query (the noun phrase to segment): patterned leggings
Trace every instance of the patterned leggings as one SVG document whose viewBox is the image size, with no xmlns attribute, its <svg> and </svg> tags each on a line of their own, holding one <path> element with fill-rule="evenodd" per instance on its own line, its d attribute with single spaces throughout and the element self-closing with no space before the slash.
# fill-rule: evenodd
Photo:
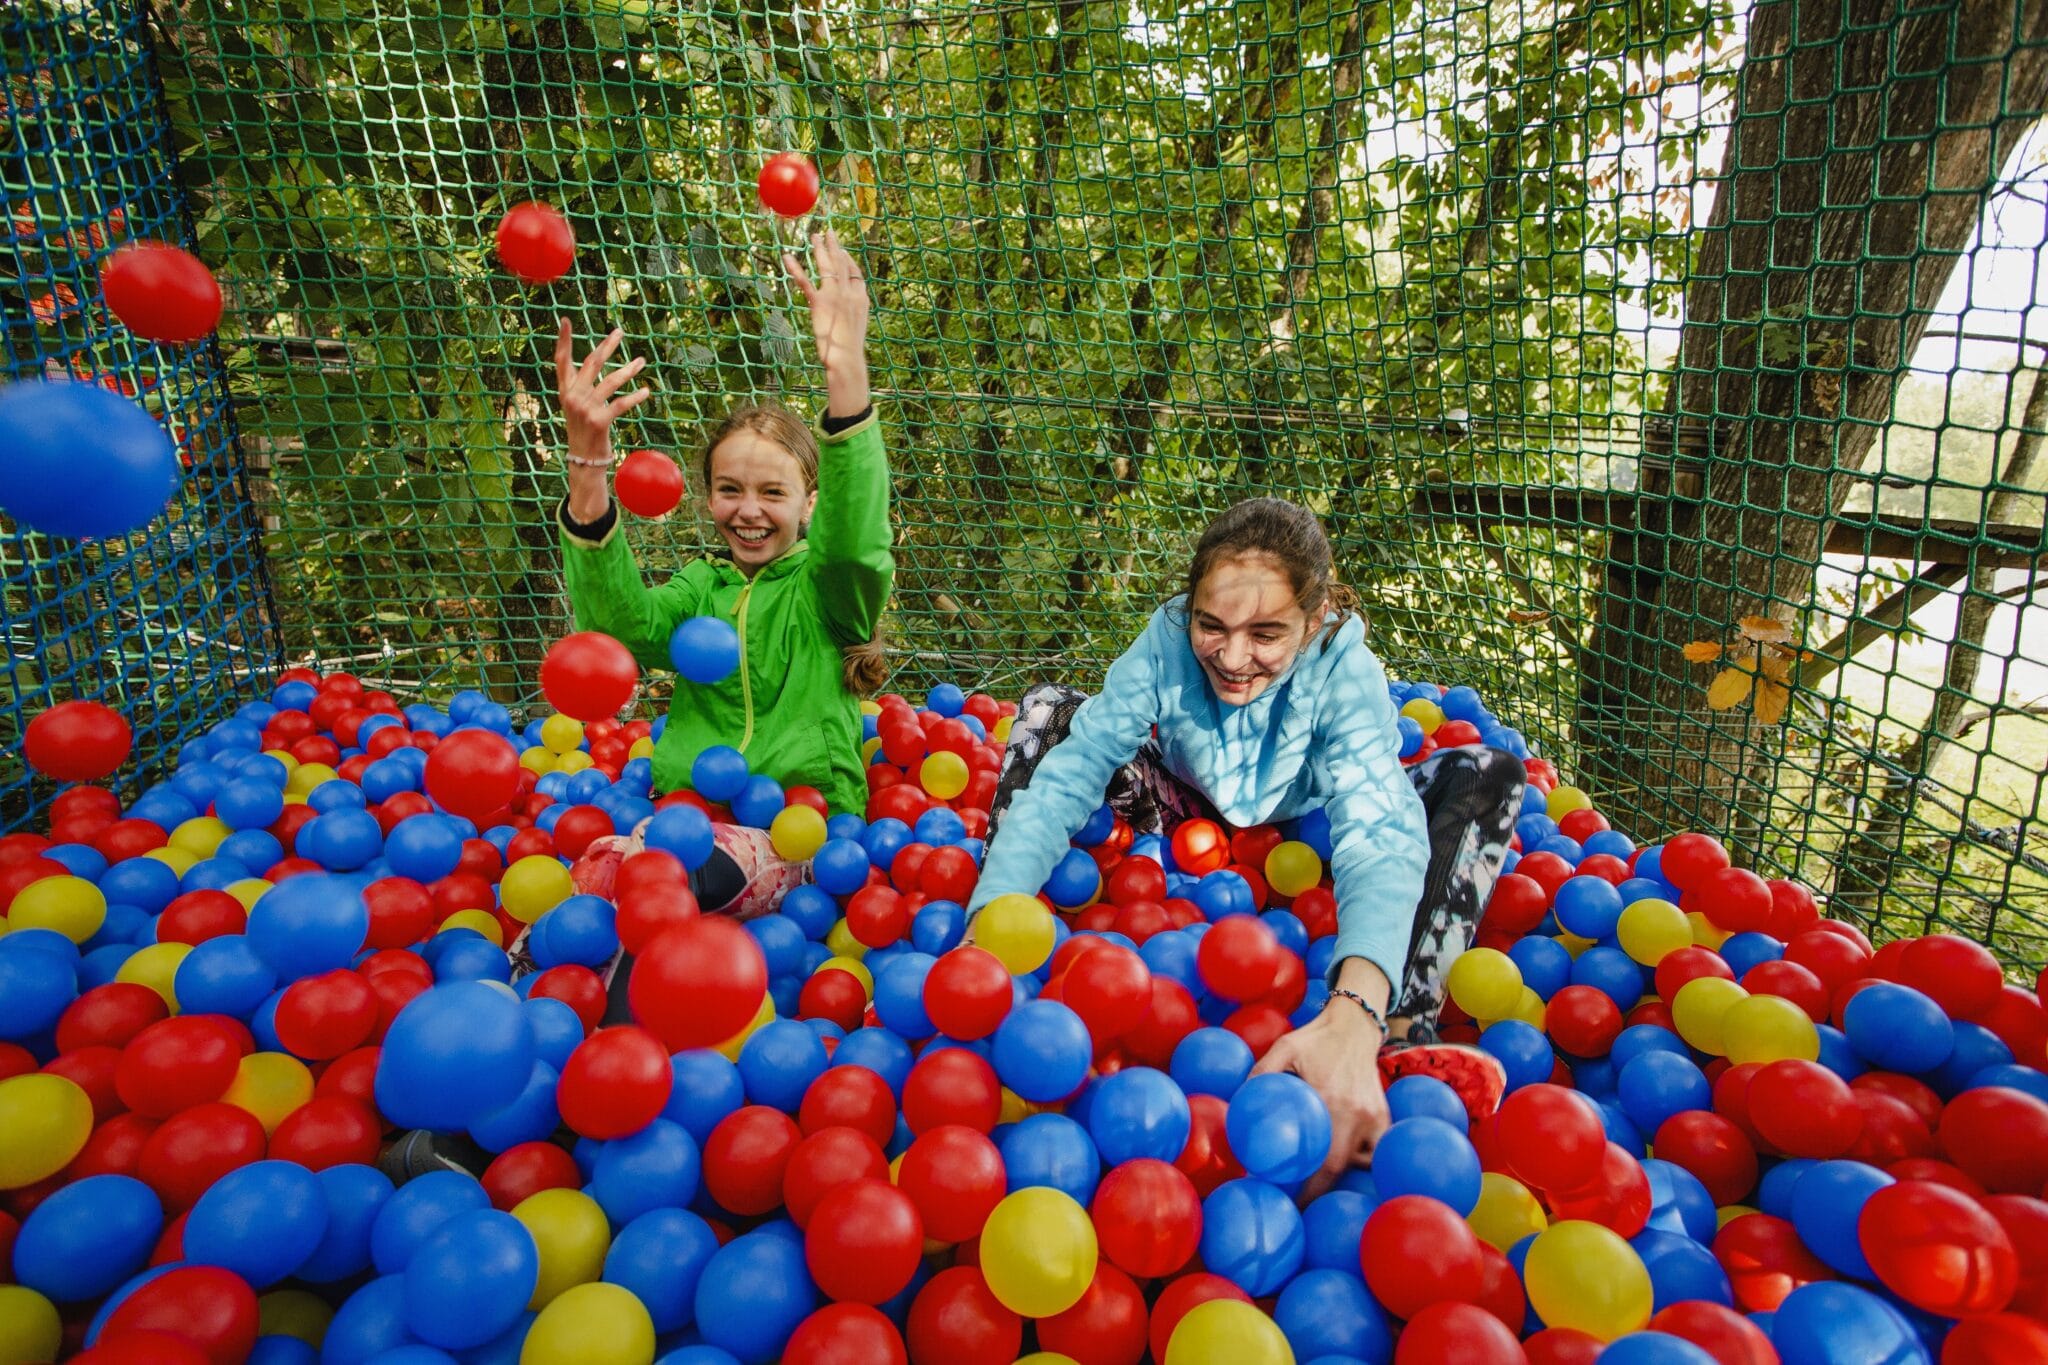
<svg viewBox="0 0 2048 1365">
<path fill-rule="evenodd" d="M 1407 770 L 1425 808 L 1430 852 L 1402 979 L 1395 991 L 1389 1018 L 1407 1021 L 1407 1042 L 1434 1042 L 1448 964 L 1467 946 L 1498 875 L 1521 812 L 1525 775 L 1521 762 L 1506 751 L 1476 745 L 1441 750 Z M 1166 769 L 1156 742 L 1149 742 L 1112 777 L 1104 799 L 1135 831 L 1168 834 L 1186 818 L 1221 819 L 1207 797 Z M 1073 715 L 1087 694 L 1066 685 L 1047 684 L 1032 688 L 1023 699 L 1011 731 L 990 816 L 991 839 L 1009 805 L 1048 750 L 1067 736 Z"/>
</svg>

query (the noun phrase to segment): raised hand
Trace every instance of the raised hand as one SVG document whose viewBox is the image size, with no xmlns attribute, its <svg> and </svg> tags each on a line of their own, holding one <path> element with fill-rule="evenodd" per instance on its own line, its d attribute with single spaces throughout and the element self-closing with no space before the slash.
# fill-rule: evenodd
<svg viewBox="0 0 2048 1365">
<path fill-rule="evenodd" d="M 868 406 L 869 396 L 865 348 L 871 304 L 860 266 L 832 229 L 811 237 L 813 261 L 818 273 L 814 282 L 794 256 L 786 253 L 782 259 L 789 277 L 804 296 L 810 312 L 813 335 L 827 377 L 828 411 L 835 416 L 854 416 Z"/>
<path fill-rule="evenodd" d="M 636 358 L 605 373 L 604 368 L 623 343 L 623 329 L 613 329 L 581 363 L 575 360 L 571 323 L 565 319 L 560 323 L 554 354 L 558 376 L 558 398 L 566 423 L 570 517 L 586 523 L 602 516 L 609 503 L 608 471 L 613 455 L 610 432 L 613 421 L 649 398 L 652 389 L 643 386 L 622 395 L 620 391 L 644 369 L 645 358 Z"/>
</svg>

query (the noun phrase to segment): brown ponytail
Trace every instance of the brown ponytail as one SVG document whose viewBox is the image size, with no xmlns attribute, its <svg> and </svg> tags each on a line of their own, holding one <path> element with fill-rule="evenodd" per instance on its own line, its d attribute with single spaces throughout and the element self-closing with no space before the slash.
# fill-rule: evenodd
<svg viewBox="0 0 2048 1365">
<path fill-rule="evenodd" d="M 1224 511 L 1201 535 L 1187 573 L 1184 594 L 1191 604 L 1202 580 L 1217 562 L 1248 555 L 1269 557 L 1286 572 L 1297 604 L 1305 612 L 1331 612 L 1337 617 L 1327 628 L 1332 631 L 1351 615 L 1364 616 L 1357 592 L 1334 578 L 1332 550 L 1325 532 L 1315 515 L 1302 505 L 1276 498 L 1264 497 L 1241 501 Z"/>
<path fill-rule="evenodd" d="M 886 651 L 880 640 L 876 638 L 856 645 L 842 647 L 842 682 L 846 690 L 855 696 L 870 697 L 881 690 L 888 678 L 890 669 Z"/>
</svg>

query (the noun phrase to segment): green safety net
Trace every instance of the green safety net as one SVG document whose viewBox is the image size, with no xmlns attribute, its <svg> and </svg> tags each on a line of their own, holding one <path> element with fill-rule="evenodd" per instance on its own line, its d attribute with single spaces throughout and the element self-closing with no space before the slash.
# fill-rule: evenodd
<svg viewBox="0 0 2048 1365">
<path fill-rule="evenodd" d="M 806 321 L 776 257 L 826 225 L 856 244 L 875 294 L 872 367 L 895 468 L 898 576 L 886 633 L 901 690 L 950 679 L 1011 695 L 1044 678 L 1089 685 L 1178 580 L 1205 520 L 1247 494 L 1293 496 L 1321 513 L 1395 675 L 1471 687 L 1634 835 L 1713 829 L 1760 871 L 1796 874 L 1885 936 L 1948 926 L 2037 962 L 2048 930 L 2048 855 L 2036 826 L 2048 746 L 2048 635 L 2031 593 L 2043 552 L 2048 335 L 2027 332 L 2042 231 L 2042 146 L 2029 138 L 2048 96 L 2048 7 L 1963 0 L 1918 9 L 1887 0 L 1159 3 L 1155 0 L 746 0 L 157 0 L 149 28 L 201 254 L 230 289 L 221 341 L 288 661 L 345 669 L 404 694 L 533 696 L 541 654 L 569 626 L 551 512 L 564 487 L 551 346 L 562 317 L 585 348 L 618 324 L 656 391 L 620 435 L 696 467 L 703 429 L 733 403 L 774 394 L 811 413 L 823 400 Z M 527 198 L 558 205 L 576 228 L 575 269 L 553 285 L 524 287 L 493 260 L 497 218 Z M 762 160 L 787 149 L 815 158 L 826 193 L 808 222 L 778 222 L 753 194 Z M 628 530 L 654 575 L 708 543 L 687 510 Z"/>
</svg>

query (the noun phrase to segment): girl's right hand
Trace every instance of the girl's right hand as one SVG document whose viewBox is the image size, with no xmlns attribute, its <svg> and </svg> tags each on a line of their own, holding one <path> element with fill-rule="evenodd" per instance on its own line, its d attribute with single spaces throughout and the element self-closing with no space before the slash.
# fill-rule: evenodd
<svg viewBox="0 0 2048 1365">
<path fill-rule="evenodd" d="M 644 369 L 645 359 L 637 358 L 604 374 L 604 367 L 623 342 L 623 329 L 614 329 L 580 364 L 574 360 L 571 324 L 565 318 L 560 324 L 555 349 L 560 403 L 566 426 L 571 518 L 584 523 L 600 518 L 609 505 L 608 471 L 613 457 L 610 429 L 614 420 L 649 398 L 652 390 L 644 386 L 619 397 L 619 391 Z"/>
</svg>

